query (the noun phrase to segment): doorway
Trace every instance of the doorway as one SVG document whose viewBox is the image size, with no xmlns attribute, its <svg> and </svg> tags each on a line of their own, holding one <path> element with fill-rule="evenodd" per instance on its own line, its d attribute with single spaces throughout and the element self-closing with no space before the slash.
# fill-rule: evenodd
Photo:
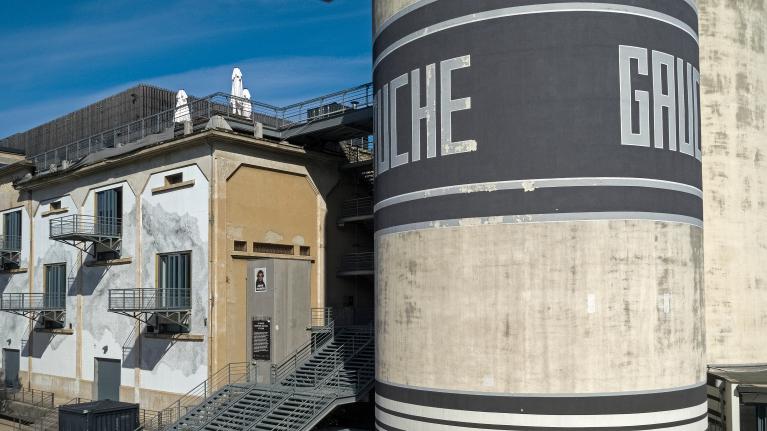
<svg viewBox="0 0 767 431">
<path fill-rule="evenodd" d="M 96 358 L 95 369 L 96 400 L 107 400 L 119 401 L 119 397 L 121 373 L 121 365 L 120 360 L 101 358 Z"/>
<path fill-rule="evenodd" d="M 3 349 L 3 356 L 4 384 L 5 387 L 19 387 L 20 385 L 19 377 L 20 355 L 20 351 L 15 349 Z"/>
</svg>

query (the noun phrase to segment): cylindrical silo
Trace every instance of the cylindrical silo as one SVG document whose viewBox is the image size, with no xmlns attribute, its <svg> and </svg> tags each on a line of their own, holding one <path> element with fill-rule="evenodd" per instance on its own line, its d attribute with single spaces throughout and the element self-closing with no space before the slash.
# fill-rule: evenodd
<svg viewBox="0 0 767 431">
<path fill-rule="evenodd" d="M 701 20 L 702 118 L 704 146 L 705 222 L 707 230 L 705 241 L 707 344 L 709 364 L 767 364 L 767 349 L 764 342 L 765 324 L 767 317 L 767 126 L 765 119 L 767 108 L 767 3 L 737 0 L 725 1 L 701 0 Z"/>
<path fill-rule="evenodd" d="M 652 429 L 705 430 L 706 418 L 702 269 L 703 247 L 697 5 L 694 0 L 620 0 L 580 2 L 529 0 L 374 0 L 374 82 L 376 93 L 376 188 L 375 192 L 377 344 L 376 424 L 382 430 L 436 430 L 451 426 L 476 429 Z"/>
</svg>

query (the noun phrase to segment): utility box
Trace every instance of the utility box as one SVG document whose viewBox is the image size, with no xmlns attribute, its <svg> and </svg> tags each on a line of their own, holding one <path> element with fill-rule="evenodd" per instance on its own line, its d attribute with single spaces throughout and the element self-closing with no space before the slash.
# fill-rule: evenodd
<svg viewBox="0 0 767 431">
<path fill-rule="evenodd" d="M 139 425 L 139 404 L 134 404 L 108 400 L 102 400 L 77 404 L 59 406 L 59 431 L 134 431 Z"/>
<path fill-rule="evenodd" d="M 249 360 L 254 364 L 256 383 L 270 383 L 270 365 L 278 364 L 297 349 L 307 343 L 310 338 L 311 312 L 311 261 L 287 259 L 274 259 L 259 259 L 249 262 L 248 267 L 246 285 L 248 290 L 247 297 L 247 341 Z"/>
</svg>

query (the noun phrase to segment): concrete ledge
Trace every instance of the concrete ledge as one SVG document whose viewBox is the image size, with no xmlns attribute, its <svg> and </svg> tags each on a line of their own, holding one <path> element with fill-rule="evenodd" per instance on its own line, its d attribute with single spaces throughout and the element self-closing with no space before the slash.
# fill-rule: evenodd
<svg viewBox="0 0 767 431">
<path fill-rule="evenodd" d="M 164 339 L 176 341 L 200 342 L 204 341 L 204 335 L 194 334 L 182 334 L 160 333 L 146 333 L 142 335 L 146 338 L 155 339 Z"/>
<path fill-rule="evenodd" d="M 2 270 L 1 269 L 0 274 L 16 274 L 25 273 L 29 270 L 26 268 L 16 268 L 18 269 L 12 269 Z"/>
<path fill-rule="evenodd" d="M 65 328 L 52 329 L 44 328 L 35 328 L 35 332 L 46 333 L 54 334 L 59 335 L 71 335 L 75 334 L 73 329 Z"/>
<path fill-rule="evenodd" d="M 132 257 L 127 257 L 125 258 L 121 258 L 102 261 L 86 261 L 85 266 L 88 267 L 98 267 L 118 265 L 124 265 L 132 263 Z"/>
<path fill-rule="evenodd" d="M 68 208 L 59 208 L 61 209 L 56 209 L 45 211 L 41 214 L 41 217 L 47 217 L 53 215 L 65 213 L 69 212 Z"/>
<path fill-rule="evenodd" d="M 195 179 L 190 180 L 179 183 L 153 188 L 151 191 L 153 195 L 167 192 L 180 189 L 191 187 L 195 185 Z"/>
<path fill-rule="evenodd" d="M 243 259 L 266 258 L 272 258 L 287 259 L 307 261 L 314 262 L 315 260 L 313 257 L 309 256 L 294 255 L 282 254 L 258 253 L 252 252 L 245 252 L 231 251 L 231 257 L 235 259 Z"/>
</svg>

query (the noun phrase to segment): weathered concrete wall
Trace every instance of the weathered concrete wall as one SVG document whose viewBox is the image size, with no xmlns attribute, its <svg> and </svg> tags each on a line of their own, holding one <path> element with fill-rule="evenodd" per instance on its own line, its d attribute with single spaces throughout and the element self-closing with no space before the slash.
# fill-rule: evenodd
<svg viewBox="0 0 767 431">
<path fill-rule="evenodd" d="M 447 425 L 477 429 L 614 427 L 706 429 L 702 195 L 697 106 L 697 15 L 694 1 L 614 1 L 610 3 L 576 3 L 425 0 L 419 1 L 375 0 L 373 21 L 382 29 L 374 43 L 374 82 L 377 106 L 375 218 L 376 240 L 376 418 L 381 429 L 435 429 Z"/>
<path fill-rule="evenodd" d="M 706 233 L 705 237 L 706 327 L 708 362 L 713 364 L 767 363 L 767 349 L 762 341 L 767 320 L 767 252 L 767 151 L 767 124 L 765 117 L 767 110 L 767 5 L 764 1 L 729 0 L 700 0 L 701 86 L 703 145 L 703 173 Z"/>
<path fill-rule="evenodd" d="M 142 388 L 159 391 L 183 393 L 207 379 L 208 363 L 208 343 L 207 336 L 209 265 L 208 229 L 209 223 L 209 181 L 196 164 L 156 173 L 151 175 L 141 195 L 141 288 L 155 288 L 157 284 L 157 270 L 158 254 L 183 251 L 191 251 L 192 277 L 192 310 L 190 324 L 190 334 L 203 336 L 203 342 L 177 342 L 171 349 L 172 339 L 153 339 L 141 337 L 141 364 L 135 364 L 141 371 L 140 379 Z M 183 182 L 194 181 L 193 185 L 180 189 L 156 193 L 152 191 L 164 186 L 165 176 L 181 173 Z"/>
</svg>

